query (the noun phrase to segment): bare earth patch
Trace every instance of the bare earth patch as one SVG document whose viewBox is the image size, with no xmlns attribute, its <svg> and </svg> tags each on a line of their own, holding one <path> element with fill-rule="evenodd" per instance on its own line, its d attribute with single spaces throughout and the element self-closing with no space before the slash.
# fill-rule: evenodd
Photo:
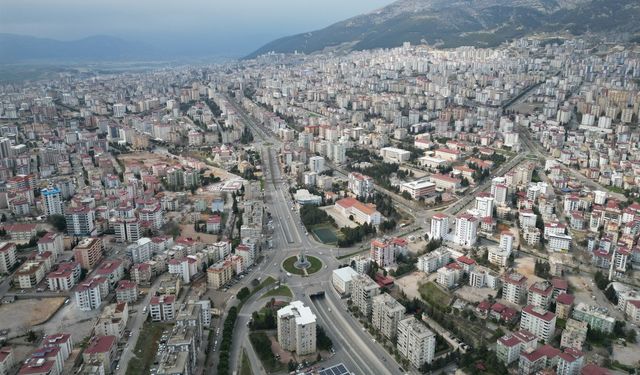
<svg viewBox="0 0 640 375">
<path fill-rule="evenodd" d="M 66 297 L 55 297 L 51 298 L 43 298 L 18 300 L 13 303 L 0 305 L 0 316 L 3 316 L 0 320 L 0 329 L 10 329 L 13 331 L 19 331 L 42 323 L 51 317 L 65 301 Z"/>
</svg>

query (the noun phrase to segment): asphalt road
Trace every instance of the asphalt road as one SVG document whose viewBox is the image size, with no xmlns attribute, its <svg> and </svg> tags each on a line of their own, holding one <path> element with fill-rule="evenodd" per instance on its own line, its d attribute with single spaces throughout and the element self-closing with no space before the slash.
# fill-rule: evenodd
<svg viewBox="0 0 640 375">
<path fill-rule="evenodd" d="M 257 143 L 262 149 L 263 161 L 268 178 L 264 193 L 266 204 L 273 217 L 275 229 L 273 237 L 274 250 L 267 251 L 265 258 L 266 263 L 260 273 L 264 277 L 271 276 L 277 279 L 286 278 L 286 283 L 292 291 L 294 298 L 302 300 L 313 309 L 318 317 L 318 321 L 335 344 L 336 355 L 324 363 L 325 367 L 334 363 L 344 362 L 350 370 L 356 374 L 401 374 L 400 367 L 390 355 L 365 332 L 357 321 L 353 318 L 335 292 L 330 282 L 332 271 L 338 267 L 340 263 L 334 256 L 351 250 L 337 249 L 317 242 L 307 235 L 296 210 L 290 210 L 293 204 L 288 192 L 289 186 L 284 184 L 273 148 L 279 148 L 281 142 L 260 128 L 235 102 L 231 101 L 239 115 L 252 130 L 257 139 Z M 230 369 L 238 369 L 240 356 L 243 346 L 250 358 L 256 358 L 253 349 L 246 339 L 248 332 L 246 325 L 252 312 L 262 307 L 265 301 L 259 301 L 259 296 L 252 296 L 243 307 L 234 330 L 234 340 L 232 345 Z M 294 276 L 287 277 L 281 266 L 284 259 L 299 253 L 300 249 L 304 249 L 306 254 L 312 255 L 322 260 L 325 265 L 318 272 L 307 277 Z M 325 298 L 312 301 L 307 294 L 311 288 L 325 291 Z M 253 371 L 260 373 L 256 365 Z"/>
</svg>

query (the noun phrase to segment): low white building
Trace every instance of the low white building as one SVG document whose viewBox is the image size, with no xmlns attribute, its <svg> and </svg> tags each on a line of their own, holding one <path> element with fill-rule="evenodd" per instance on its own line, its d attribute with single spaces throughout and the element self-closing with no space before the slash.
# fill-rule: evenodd
<svg viewBox="0 0 640 375">
<path fill-rule="evenodd" d="M 351 282 L 354 276 L 359 274 L 353 268 L 349 267 L 345 267 L 334 270 L 332 274 L 332 283 L 335 289 L 341 294 L 351 294 Z"/>
</svg>

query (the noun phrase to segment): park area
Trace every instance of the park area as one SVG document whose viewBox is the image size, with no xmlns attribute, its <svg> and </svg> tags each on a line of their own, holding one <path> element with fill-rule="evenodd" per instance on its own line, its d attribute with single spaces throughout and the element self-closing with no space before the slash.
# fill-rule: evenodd
<svg viewBox="0 0 640 375">
<path fill-rule="evenodd" d="M 296 267 L 295 264 L 297 260 L 297 256 L 293 256 L 288 258 L 283 262 L 282 267 L 288 272 L 292 274 L 301 275 L 305 275 L 312 274 L 318 271 L 322 268 L 322 261 L 315 257 L 306 255 L 306 258 L 310 265 L 307 269 L 301 269 Z"/>
</svg>

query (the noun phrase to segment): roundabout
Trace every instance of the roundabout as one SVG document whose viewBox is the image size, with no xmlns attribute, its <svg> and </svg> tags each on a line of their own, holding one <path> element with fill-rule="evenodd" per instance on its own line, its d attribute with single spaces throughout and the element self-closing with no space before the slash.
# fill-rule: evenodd
<svg viewBox="0 0 640 375">
<path fill-rule="evenodd" d="M 306 276 L 304 275 L 310 275 L 317 272 L 321 269 L 323 265 L 322 261 L 318 258 L 313 256 L 307 256 L 302 252 L 296 256 L 292 256 L 285 259 L 282 264 L 282 268 L 287 272 L 291 274 Z"/>
</svg>

